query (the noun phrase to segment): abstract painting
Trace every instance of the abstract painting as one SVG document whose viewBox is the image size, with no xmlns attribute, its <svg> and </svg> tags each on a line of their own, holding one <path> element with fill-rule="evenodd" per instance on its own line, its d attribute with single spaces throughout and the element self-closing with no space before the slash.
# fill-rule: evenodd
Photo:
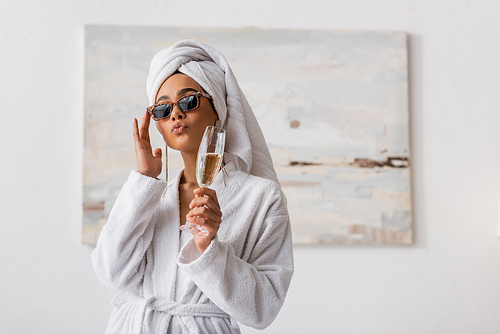
<svg viewBox="0 0 500 334">
<path fill-rule="evenodd" d="M 85 26 L 85 120 L 83 202 L 83 243 L 94 245 L 120 189 L 135 165 L 132 132 L 132 117 L 140 118 L 148 105 L 145 89 L 149 63 L 156 52 L 182 39 L 193 38 L 214 46 L 226 56 L 259 121 L 272 155 L 279 179 L 287 198 L 295 244 L 366 245 L 396 244 L 407 245 L 413 241 L 409 136 L 407 37 L 403 32 L 358 31 L 273 30 L 251 28 L 235 29 L 110 26 Z M 183 165 L 179 154 L 170 150 L 168 174 L 171 179 Z M 154 147 L 164 147 L 163 142 L 153 125 L 150 130 Z"/>
</svg>

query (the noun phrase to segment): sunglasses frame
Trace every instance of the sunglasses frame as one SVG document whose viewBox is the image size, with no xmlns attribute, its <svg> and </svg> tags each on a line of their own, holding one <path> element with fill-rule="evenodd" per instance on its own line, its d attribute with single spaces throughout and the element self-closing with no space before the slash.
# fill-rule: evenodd
<svg viewBox="0 0 500 334">
<path fill-rule="evenodd" d="M 211 96 L 206 93 L 202 92 L 194 92 L 189 94 L 188 94 L 181 97 L 175 101 L 173 102 L 158 103 L 147 108 L 147 110 L 151 117 L 156 121 L 158 121 L 162 119 L 167 119 L 171 116 L 173 109 L 173 105 L 176 105 L 183 113 L 192 111 L 200 107 L 201 102 L 200 97 L 204 97 L 212 101 L 212 100 Z M 197 96 L 198 98 L 198 105 L 194 108 L 186 111 L 182 110 L 179 105 L 179 101 L 185 98 L 189 97 L 190 96 Z M 162 105 L 172 105 L 172 110 L 168 116 L 161 118 L 156 118 L 153 113 L 154 108 L 155 108 Z"/>
</svg>

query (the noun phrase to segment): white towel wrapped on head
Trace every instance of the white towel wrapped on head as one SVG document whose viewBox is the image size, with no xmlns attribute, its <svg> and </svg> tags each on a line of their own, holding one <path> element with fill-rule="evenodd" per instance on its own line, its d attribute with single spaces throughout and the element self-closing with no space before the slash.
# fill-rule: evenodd
<svg viewBox="0 0 500 334">
<path fill-rule="evenodd" d="M 212 97 L 216 111 L 226 131 L 225 162 L 233 161 L 239 169 L 250 174 L 269 179 L 278 182 L 277 176 L 273 166 L 272 159 L 260 127 L 251 108 L 238 83 L 225 57 L 218 51 L 212 47 L 195 40 L 183 40 L 157 53 L 152 60 L 147 81 L 147 91 L 150 105 L 155 104 L 158 91 L 165 80 L 175 72 L 178 71 L 191 77 Z"/>
</svg>

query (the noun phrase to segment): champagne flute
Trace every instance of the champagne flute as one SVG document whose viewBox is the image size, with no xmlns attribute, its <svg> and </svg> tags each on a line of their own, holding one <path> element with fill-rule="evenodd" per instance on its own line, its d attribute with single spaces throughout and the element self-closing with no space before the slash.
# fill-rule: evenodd
<svg viewBox="0 0 500 334">
<path fill-rule="evenodd" d="M 199 186 L 208 188 L 214 181 L 218 173 L 222 163 L 225 141 L 225 130 L 217 126 L 207 126 L 198 151 L 196 169 L 196 177 Z M 203 234 L 208 235 L 208 231 L 199 225 L 187 222 L 186 224 L 180 226 L 181 230 L 188 232 L 194 235 L 199 234 Z"/>
</svg>

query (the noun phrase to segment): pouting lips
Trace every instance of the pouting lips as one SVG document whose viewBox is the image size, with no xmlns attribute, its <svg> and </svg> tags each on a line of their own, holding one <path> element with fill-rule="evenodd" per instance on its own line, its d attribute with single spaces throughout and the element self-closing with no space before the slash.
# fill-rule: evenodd
<svg viewBox="0 0 500 334">
<path fill-rule="evenodd" d="M 187 127 L 185 123 L 181 122 L 177 122 L 173 124 L 171 130 L 174 133 L 182 133 Z"/>
</svg>

